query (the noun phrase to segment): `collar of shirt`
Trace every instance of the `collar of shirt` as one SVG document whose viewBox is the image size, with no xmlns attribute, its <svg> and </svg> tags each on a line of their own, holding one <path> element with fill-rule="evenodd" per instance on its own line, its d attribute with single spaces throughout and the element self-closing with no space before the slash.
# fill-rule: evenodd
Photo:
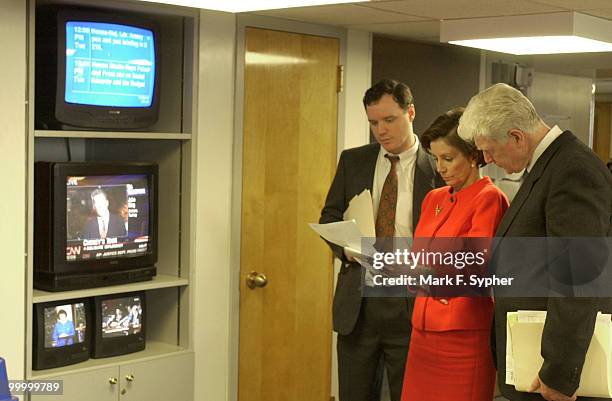
<svg viewBox="0 0 612 401">
<path fill-rule="evenodd" d="M 550 129 L 540 142 L 535 149 L 531 160 L 526 168 L 528 174 L 539 158 L 553 141 L 560 136 L 564 132 L 556 125 Z"/>
<path fill-rule="evenodd" d="M 417 135 L 413 134 L 415 140 L 413 146 L 398 155 L 400 159 L 399 161 L 400 167 L 402 170 L 406 169 L 408 165 L 413 162 L 416 157 L 417 152 L 419 147 L 419 141 Z M 380 146 L 380 149 L 378 157 L 380 160 L 384 160 L 386 154 L 394 155 L 385 150 L 383 146 Z"/>
</svg>

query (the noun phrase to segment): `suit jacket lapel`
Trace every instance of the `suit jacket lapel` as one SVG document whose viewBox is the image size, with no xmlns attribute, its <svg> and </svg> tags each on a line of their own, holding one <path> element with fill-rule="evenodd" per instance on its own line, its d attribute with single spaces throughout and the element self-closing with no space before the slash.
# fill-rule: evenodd
<svg viewBox="0 0 612 401">
<path fill-rule="evenodd" d="M 376 165 L 377 160 L 380 149 L 380 145 L 376 144 L 376 146 L 372 146 L 367 152 L 365 152 L 359 166 L 358 165 L 359 172 L 354 176 L 359 177 L 359 183 L 358 187 L 361 188 L 357 194 L 362 192 L 365 188 L 372 192 Z"/>
<path fill-rule="evenodd" d="M 566 131 L 554 140 L 539 158 L 531 171 L 526 176 L 523 183 L 514 198 L 504 216 L 496 232 L 496 236 L 500 237 L 505 235 L 513 222 L 522 206 L 529 197 L 534 185 L 542 175 L 546 167 L 553 156 L 558 151 L 562 144 L 574 137 L 571 132 Z"/>
</svg>

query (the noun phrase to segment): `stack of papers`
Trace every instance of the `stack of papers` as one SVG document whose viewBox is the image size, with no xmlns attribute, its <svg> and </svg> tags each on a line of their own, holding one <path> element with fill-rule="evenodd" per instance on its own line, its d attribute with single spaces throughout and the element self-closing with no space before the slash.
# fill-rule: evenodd
<svg viewBox="0 0 612 401">
<path fill-rule="evenodd" d="M 543 363 L 541 355 L 541 341 L 544 324 L 546 317 L 546 311 L 519 311 L 507 313 L 506 383 L 515 386 L 516 390 L 526 392 L 537 375 Z M 594 333 L 586 357 L 577 394 L 578 396 L 612 398 L 612 322 L 611 315 L 598 313 Z"/>
<path fill-rule="evenodd" d="M 347 254 L 358 259 L 365 257 L 371 257 L 375 251 L 373 245 L 376 237 L 373 213 L 372 199 L 370 191 L 366 189 L 360 194 L 354 197 L 350 202 L 348 207 L 343 216 L 344 221 L 325 224 L 309 224 L 309 226 L 327 241 L 345 248 Z"/>
</svg>

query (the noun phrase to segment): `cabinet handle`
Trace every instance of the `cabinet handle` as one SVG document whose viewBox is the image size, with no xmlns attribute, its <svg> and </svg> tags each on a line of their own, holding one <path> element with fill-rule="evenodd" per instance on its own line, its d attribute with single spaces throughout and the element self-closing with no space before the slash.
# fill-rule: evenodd
<svg viewBox="0 0 612 401">
<path fill-rule="evenodd" d="M 134 376 L 133 374 L 129 374 L 125 376 L 125 379 L 129 382 L 133 382 L 134 380 Z"/>
<path fill-rule="evenodd" d="M 111 385 L 114 385 L 118 383 L 118 379 L 115 377 L 110 377 L 108 380 Z"/>
</svg>

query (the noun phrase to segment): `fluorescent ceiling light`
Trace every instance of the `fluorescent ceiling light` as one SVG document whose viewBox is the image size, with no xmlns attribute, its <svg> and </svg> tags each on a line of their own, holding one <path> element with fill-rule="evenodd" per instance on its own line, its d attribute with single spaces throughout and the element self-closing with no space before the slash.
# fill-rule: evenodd
<svg viewBox="0 0 612 401">
<path fill-rule="evenodd" d="M 549 54 L 567 53 L 608 52 L 612 51 L 612 43 L 603 42 L 576 36 L 544 36 L 542 37 L 527 37 L 505 38 L 482 39 L 451 41 L 448 43 L 464 46 L 518 55 Z"/>
<path fill-rule="evenodd" d="M 184 6 L 198 8 L 221 11 L 236 13 L 242 12 L 288 8 L 310 6 L 362 2 L 370 0 L 140 0 L 144 1 Z"/>
<path fill-rule="evenodd" d="M 518 55 L 598 52 L 607 52 L 612 51 L 612 21 L 573 12 L 561 12 L 561 13 L 503 17 L 477 18 L 466 20 L 450 20 L 441 22 L 440 41 L 475 48 Z"/>
</svg>

